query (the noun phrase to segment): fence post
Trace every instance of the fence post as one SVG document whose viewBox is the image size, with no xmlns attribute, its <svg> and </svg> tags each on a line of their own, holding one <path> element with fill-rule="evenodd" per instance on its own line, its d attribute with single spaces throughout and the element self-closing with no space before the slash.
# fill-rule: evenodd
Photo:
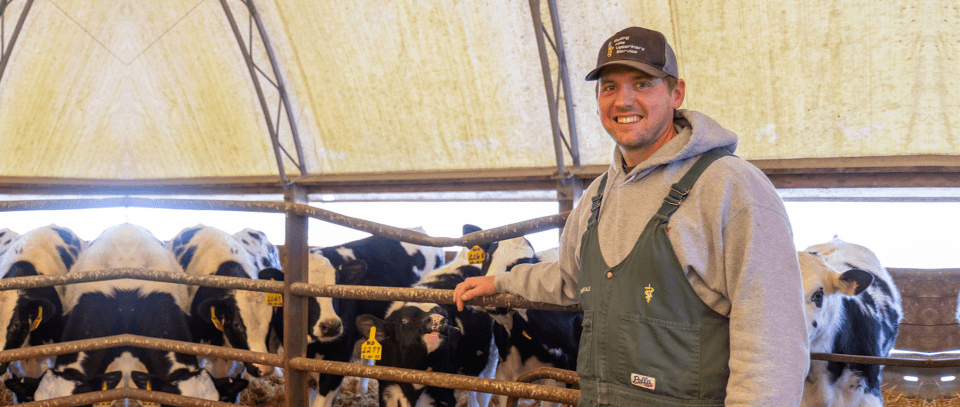
<svg viewBox="0 0 960 407">
<path fill-rule="evenodd" d="M 308 217 L 286 212 L 286 235 L 285 244 L 288 250 L 288 259 L 284 275 L 284 347 L 285 357 L 284 361 L 285 387 L 287 406 L 307 406 L 309 402 L 308 393 L 309 373 L 292 369 L 289 362 L 292 357 L 306 357 L 306 346 L 307 304 L 306 297 L 292 294 L 291 285 L 298 282 L 308 283 Z M 307 204 L 307 193 L 304 187 L 292 184 L 285 187 L 285 202 Z"/>
</svg>

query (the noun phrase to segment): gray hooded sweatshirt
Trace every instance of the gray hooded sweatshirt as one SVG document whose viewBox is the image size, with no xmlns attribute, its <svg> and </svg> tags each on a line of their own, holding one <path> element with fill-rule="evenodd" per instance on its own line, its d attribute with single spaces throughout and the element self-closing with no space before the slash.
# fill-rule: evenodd
<svg viewBox="0 0 960 407">
<path fill-rule="evenodd" d="M 730 373 L 725 404 L 729 406 L 798 406 L 809 364 L 809 349 L 803 305 L 802 281 L 790 224 L 783 204 L 769 180 L 760 170 L 738 157 L 729 156 L 718 159 L 703 173 L 670 221 L 667 233 L 688 280 L 699 297 L 707 306 L 730 319 Z M 678 181 L 702 154 L 716 147 L 725 147 L 732 153 L 736 148 L 737 136 L 700 112 L 678 109 L 674 119 L 677 135 L 629 173 L 624 173 L 622 155 L 616 147 L 603 197 L 598 232 L 603 259 L 610 265 L 620 264 L 631 251 L 645 225 L 660 207 L 672 184 Z M 591 198 L 597 194 L 599 178 L 589 186 L 567 220 L 561 237 L 558 261 L 516 266 L 511 272 L 497 275 L 494 280 L 497 291 L 516 294 L 532 301 L 569 305 L 579 303 L 580 243 L 589 219 Z"/>
</svg>

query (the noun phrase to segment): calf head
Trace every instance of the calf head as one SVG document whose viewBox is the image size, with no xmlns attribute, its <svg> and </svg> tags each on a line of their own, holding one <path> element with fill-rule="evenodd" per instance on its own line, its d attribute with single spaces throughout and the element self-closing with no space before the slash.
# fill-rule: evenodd
<svg viewBox="0 0 960 407">
<path fill-rule="evenodd" d="M 802 274 L 805 304 L 805 313 L 809 338 L 813 341 L 820 332 L 833 332 L 832 325 L 840 323 L 839 312 L 839 302 L 842 297 L 860 295 L 874 282 L 874 274 L 858 269 L 850 269 L 841 273 L 826 263 L 822 257 L 812 253 L 804 252 L 798 252 L 798 258 Z"/>
<path fill-rule="evenodd" d="M 535 251 L 529 241 L 523 237 L 519 237 L 499 241 L 478 245 L 484 252 L 484 260 L 480 268 L 480 275 L 493 275 L 498 273 L 509 272 L 516 264 L 535 263 L 539 261 Z M 481 231 L 481 228 L 471 225 L 464 225 L 463 230 L 464 235 L 474 232 Z M 471 277 L 468 274 L 464 277 Z M 461 256 L 457 256 L 459 261 Z"/>
<path fill-rule="evenodd" d="M 356 318 L 356 327 L 361 338 L 365 341 L 369 340 L 371 327 L 376 327 L 375 337 L 382 347 L 382 359 L 376 363 L 383 365 L 423 370 L 429 365 L 428 355 L 438 350 L 446 343 L 450 342 L 451 336 L 460 332 L 450 324 L 445 311 L 437 304 L 425 304 L 407 303 L 388 312 L 386 319 L 380 319 L 367 313 Z"/>
<path fill-rule="evenodd" d="M 266 233 L 248 228 L 246 228 L 233 235 L 241 244 L 251 256 L 252 260 L 258 269 L 272 268 L 281 269 L 278 249 L 267 238 Z"/>
<path fill-rule="evenodd" d="M 59 340 L 62 329 L 62 287 L 40 287 L 31 289 L 0 291 L 0 350 L 19 348 L 30 342 L 46 342 Z M 7 231 L 0 238 L 7 250 L 0 262 L 0 277 L 5 278 L 26 277 L 44 275 L 50 276 L 66 274 L 85 245 L 71 230 L 53 225 L 49 225 L 29 232 L 9 242 L 14 233 Z M 31 335 L 37 335 L 38 340 L 30 339 Z"/>
</svg>

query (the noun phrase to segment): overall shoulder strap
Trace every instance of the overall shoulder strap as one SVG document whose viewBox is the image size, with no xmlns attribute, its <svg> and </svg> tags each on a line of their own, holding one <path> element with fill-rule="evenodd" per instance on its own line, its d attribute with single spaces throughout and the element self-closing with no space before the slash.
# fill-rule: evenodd
<svg viewBox="0 0 960 407">
<path fill-rule="evenodd" d="M 608 173 L 604 173 L 602 177 L 598 187 L 597 194 L 591 198 L 591 215 L 588 222 L 588 228 L 593 227 L 597 221 L 599 217 L 600 208 L 602 201 L 603 194 L 608 177 Z"/>
<path fill-rule="evenodd" d="M 671 186 L 669 194 L 664 198 L 664 202 L 658 212 L 660 214 L 669 217 L 674 213 L 681 203 L 687 196 L 690 190 L 708 166 L 718 159 L 725 156 L 732 155 L 728 150 L 722 147 L 717 147 L 703 154 L 697 161 L 679 181 Z"/>
</svg>

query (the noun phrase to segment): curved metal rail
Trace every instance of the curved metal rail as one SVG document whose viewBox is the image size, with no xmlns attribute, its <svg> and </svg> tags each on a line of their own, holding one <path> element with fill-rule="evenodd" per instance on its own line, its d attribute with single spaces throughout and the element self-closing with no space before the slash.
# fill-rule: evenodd
<svg viewBox="0 0 960 407">
<path fill-rule="evenodd" d="M 568 384 L 573 386 L 573 389 L 579 389 L 579 377 L 576 372 L 563 369 L 547 367 L 540 367 L 526 372 L 519 376 L 515 381 L 521 383 L 531 383 L 536 380 L 545 379 L 549 379 Z M 518 407 L 519 398 L 510 396 L 505 403 L 507 407 Z"/>
<path fill-rule="evenodd" d="M 303 204 L 284 202 L 261 202 L 218 200 L 158 199 L 134 197 L 117 197 L 98 199 L 70 199 L 39 201 L 8 201 L 0 202 L 0 212 L 27 210 L 55 210 L 124 207 L 133 207 L 175 209 L 216 210 L 280 213 L 310 217 L 338 225 L 405 242 L 434 247 L 462 246 L 467 247 L 512 238 L 521 237 L 528 234 L 562 227 L 570 212 L 566 212 L 471 233 L 458 238 L 432 237 L 422 233 L 347 216 L 330 211 Z"/>
</svg>

